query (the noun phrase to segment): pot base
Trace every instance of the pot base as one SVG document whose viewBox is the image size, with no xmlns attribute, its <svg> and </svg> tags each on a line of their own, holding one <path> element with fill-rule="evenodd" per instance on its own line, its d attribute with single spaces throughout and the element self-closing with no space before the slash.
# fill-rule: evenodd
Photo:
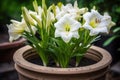
<svg viewBox="0 0 120 80">
<path fill-rule="evenodd" d="M 16 70 L 20 73 L 18 74 L 19 76 L 19 80 L 106 80 L 106 76 L 108 68 L 109 67 L 107 67 L 102 70 L 90 73 L 80 74 L 65 74 L 67 75 L 63 74 L 65 75 L 57 74 L 49 74 L 45 73 L 45 75 L 43 72 L 43 74 L 31 71 L 24 69 L 16 65 L 15 66 Z"/>
</svg>

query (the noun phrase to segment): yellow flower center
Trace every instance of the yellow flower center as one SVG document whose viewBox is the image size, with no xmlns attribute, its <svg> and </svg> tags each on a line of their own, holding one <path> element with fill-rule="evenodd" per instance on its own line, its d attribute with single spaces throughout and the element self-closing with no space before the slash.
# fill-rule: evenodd
<svg viewBox="0 0 120 80">
<path fill-rule="evenodd" d="M 66 32 L 69 32 L 70 30 L 70 26 L 71 28 L 70 24 L 66 23 L 64 26 Z"/>
<path fill-rule="evenodd" d="M 94 28 L 96 28 L 100 22 L 100 20 L 96 18 L 94 18 L 90 21 L 90 25 Z"/>
</svg>

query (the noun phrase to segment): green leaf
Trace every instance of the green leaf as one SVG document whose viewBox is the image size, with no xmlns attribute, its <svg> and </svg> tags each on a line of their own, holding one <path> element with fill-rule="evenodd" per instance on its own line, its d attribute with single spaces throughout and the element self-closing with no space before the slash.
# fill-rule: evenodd
<svg viewBox="0 0 120 80">
<path fill-rule="evenodd" d="M 116 12 L 120 13 L 120 7 L 117 7 L 116 10 Z"/>
<path fill-rule="evenodd" d="M 113 32 L 115 33 L 119 31 L 120 31 L 120 27 L 118 27 L 114 29 Z"/>
<path fill-rule="evenodd" d="M 105 46 L 109 45 L 112 41 L 118 37 L 120 36 L 116 35 L 110 38 L 104 42 L 103 46 Z"/>
<path fill-rule="evenodd" d="M 118 48 L 118 51 L 120 51 L 120 48 Z"/>
<path fill-rule="evenodd" d="M 100 36 L 101 38 L 100 34 L 99 36 L 90 38 L 90 44 L 99 40 L 100 40 Z"/>
</svg>

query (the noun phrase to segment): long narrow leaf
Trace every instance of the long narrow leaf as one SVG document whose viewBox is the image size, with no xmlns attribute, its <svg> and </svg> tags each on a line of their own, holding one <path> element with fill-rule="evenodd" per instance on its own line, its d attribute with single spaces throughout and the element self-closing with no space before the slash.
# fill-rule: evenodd
<svg viewBox="0 0 120 80">
<path fill-rule="evenodd" d="M 103 46 L 105 46 L 109 45 L 112 41 L 118 37 L 120 36 L 116 35 L 110 38 L 106 41 L 104 42 Z"/>
<path fill-rule="evenodd" d="M 112 31 L 115 33 L 119 31 L 120 31 L 120 27 L 116 28 Z"/>
</svg>

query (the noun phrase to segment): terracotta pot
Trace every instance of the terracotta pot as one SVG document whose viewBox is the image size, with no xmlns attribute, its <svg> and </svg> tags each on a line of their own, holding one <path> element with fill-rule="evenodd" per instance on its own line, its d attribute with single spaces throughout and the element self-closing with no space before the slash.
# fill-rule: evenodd
<svg viewBox="0 0 120 80">
<path fill-rule="evenodd" d="M 105 50 L 101 48 L 94 46 L 91 47 L 86 54 L 85 57 L 93 60 L 97 61 L 97 63 L 90 65 L 81 67 L 69 68 L 62 68 L 46 67 L 42 66 L 32 63 L 27 60 L 34 58 L 35 58 L 36 55 L 35 50 L 33 50 L 30 46 L 26 46 L 22 48 L 15 52 L 14 57 L 13 56 L 15 63 L 15 68 L 17 71 L 19 75 L 19 80 L 105 80 L 107 72 L 108 72 L 110 63 L 111 63 L 112 59 L 110 54 Z"/>
<path fill-rule="evenodd" d="M 24 43 L 26 40 L 22 38 L 18 40 L 11 43 L 8 41 L 8 37 L 9 38 L 7 34 L 3 34 L 1 35 L 0 36 L 0 62 L 4 62 L 11 61 L 13 59 L 13 55 L 15 51 L 21 47 L 22 47 L 26 44 Z"/>
</svg>

